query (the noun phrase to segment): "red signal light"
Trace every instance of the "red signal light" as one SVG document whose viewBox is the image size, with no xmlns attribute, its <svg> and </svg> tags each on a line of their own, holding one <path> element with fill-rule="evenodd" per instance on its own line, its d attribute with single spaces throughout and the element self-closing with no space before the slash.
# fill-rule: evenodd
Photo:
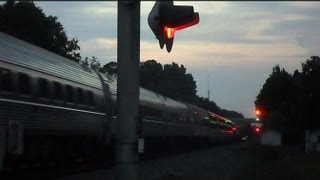
<svg viewBox="0 0 320 180">
<path fill-rule="evenodd" d="M 260 110 L 256 110 L 256 114 L 257 116 L 261 115 L 261 114 Z"/>
<path fill-rule="evenodd" d="M 174 38 L 175 30 L 176 32 L 175 28 L 170 28 L 166 26 L 165 25 L 164 30 L 165 34 L 168 39 L 170 39 Z"/>
<path fill-rule="evenodd" d="M 255 130 L 256 133 L 259 133 L 260 132 L 260 128 L 258 127 L 256 127 Z"/>
<path fill-rule="evenodd" d="M 232 131 L 236 131 L 238 129 L 236 127 L 232 127 Z"/>
</svg>

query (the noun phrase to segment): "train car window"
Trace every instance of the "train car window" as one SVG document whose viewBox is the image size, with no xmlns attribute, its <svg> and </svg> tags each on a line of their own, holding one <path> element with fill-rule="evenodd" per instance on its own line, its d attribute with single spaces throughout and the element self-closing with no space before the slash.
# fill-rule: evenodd
<svg viewBox="0 0 320 180">
<path fill-rule="evenodd" d="M 153 116 L 152 108 L 147 106 L 145 109 L 146 111 L 146 115 L 151 116 Z"/>
<path fill-rule="evenodd" d="M 78 103 L 83 104 L 84 104 L 84 94 L 83 89 L 79 88 L 77 88 L 77 94 L 78 98 L 77 99 Z"/>
<path fill-rule="evenodd" d="M 94 105 L 93 93 L 91 91 L 87 91 L 86 93 L 87 99 L 87 104 L 90 105 Z"/>
<path fill-rule="evenodd" d="M 53 95 L 54 97 L 52 98 L 59 100 L 63 100 L 63 98 L 62 85 L 60 83 L 56 82 L 54 82 L 53 85 L 53 92 L 54 90 Z"/>
<path fill-rule="evenodd" d="M 146 116 L 151 115 L 149 113 L 148 106 L 142 106 L 143 110 L 144 111 L 142 111 L 144 116 Z"/>
<path fill-rule="evenodd" d="M 39 85 L 39 96 L 42 97 L 47 98 L 49 97 L 49 93 L 48 90 L 49 90 L 48 86 L 48 82 L 47 80 L 43 78 L 39 78 L 39 79 L 38 83 L 39 81 L 38 87 Z"/>
<path fill-rule="evenodd" d="M 19 79 L 18 84 L 19 88 L 19 92 L 23 94 L 30 94 L 31 90 L 30 89 L 30 78 L 27 74 L 23 73 L 18 73 L 18 77 Z"/>
<path fill-rule="evenodd" d="M 66 89 L 67 93 L 66 92 L 67 96 L 67 101 L 70 102 L 74 102 L 74 96 L 73 87 L 69 85 L 66 85 Z"/>
<path fill-rule="evenodd" d="M 139 116 L 144 116 L 144 106 L 140 104 L 139 105 Z"/>
<path fill-rule="evenodd" d="M 153 115 L 156 117 L 161 117 L 162 116 L 162 112 L 158 109 L 154 108 L 153 111 Z"/>
<path fill-rule="evenodd" d="M 144 109 L 145 116 L 146 115 L 151 117 L 160 118 L 162 117 L 162 111 L 156 108 L 150 107 L 145 106 Z"/>
<path fill-rule="evenodd" d="M 11 73 L 10 70 L 4 69 L 5 68 L 0 68 L 0 91 L 11 91 L 12 89 Z"/>
<path fill-rule="evenodd" d="M 172 121 L 179 121 L 179 115 L 175 113 L 171 113 L 171 117 Z"/>
</svg>

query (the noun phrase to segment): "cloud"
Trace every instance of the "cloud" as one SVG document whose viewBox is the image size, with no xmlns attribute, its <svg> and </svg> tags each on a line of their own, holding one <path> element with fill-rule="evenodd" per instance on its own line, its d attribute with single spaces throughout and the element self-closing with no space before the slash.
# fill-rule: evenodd
<svg viewBox="0 0 320 180">
<path fill-rule="evenodd" d="M 315 1 L 310 1 L 308 2 L 287 2 L 289 6 L 290 6 L 301 9 L 307 10 L 314 9 L 319 10 L 320 6 L 320 3 Z"/>
<path fill-rule="evenodd" d="M 117 50 L 117 43 L 116 39 L 108 38 L 96 38 L 98 39 L 93 39 L 88 41 L 84 41 L 80 42 L 81 51 L 81 55 L 84 57 L 88 57 L 95 56 L 100 61 L 102 65 L 110 61 L 116 61 L 117 59 L 116 48 Z"/>
<path fill-rule="evenodd" d="M 175 5 L 183 6 L 181 5 L 193 6 L 195 12 L 198 12 L 203 15 L 211 15 L 220 14 L 225 12 L 229 9 L 230 5 L 230 3 L 228 2 L 212 2 L 208 1 L 204 2 L 194 1 L 175 1 L 174 4 Z M 148 15 L 152 8 L 155 3 L 154 1 L 149 2 L 147 1 L 142 1 L 141 6 L 141 15 L 144 16 L 148 16 Z"/>
<path fill-rule="evenodd" d="M 87 41 L 93 38 L 105 37 L 112 38 L 110 37 L 116 38 L 117 22 L 117 13 L 116 2 L 52 2 L 36 2 L 36 5 L 43 9 L 44 13 L 48 16 L 49 15 L 57 16 L 59 21 L 63 26 L 67 33 L 68 37 L 77 37 L 80 41 Z"/>
<path fill-rule="evenodd" d="M 97 17 L 102 17 L 111 16 L 116 17 L 117 15 L 117 3 L 113 2 L 101 2 L 99 3 L 91 4 L 83 8 L 82 11 L 84 14 Z"/>
<path fill-rule="evenodd" d="M 228 43 L 202 42 L 193 41 L 185 42 L 174 42 L 173 48 L 171 53 L 167 53 L 166 50 L 160 50 L 158 43 L 142 42 L 141 47 L 142 52 L 141 55 L 142 59 L 148 59 L 152 58 L 157 59 L 161 59 L 167 62 L 169 62 L 173 60 L 191 63 L 193 67 L 197 64 L 214 65 L 235 65 L 254 62 L 259 61 L 259 59 L 271 58 L 280 59 L 286 57 L 303 57 L 309 51 L 293 43 L 264 44 Z"/>
<path fill-rule="evenodd" d="M 177 32 L 185 39 L 191 40 L 190 39 L 202 41 L 228 42 L 241 43 L 254 43 L 258 44 L 265 43 L 272 43 L 282 41 L 286 41 L 287 42 L 294 38 L 289 32 L 293 30 L 292 28 L 283 29 L 282 34 L 275 34 L 267 33 L 273 31 L 277 28 L 279 24 L 290 24 L 310 20 L 317 21 L 314 17 L 309 14 L 301 12 L 297 12 L 289 9 L 289 5 L 285 3 L 272 3 L 260 2 L 256 3 L 224 2 L 224 9 L 215 15 L 209 14 L 215 10 L 209 10 L 215 6 L 214 2 L 209 3 L 205 2 L 201 2 L 201 5 L 206 8 L 200 10 L 200 22 L 194 29 L 190 28 L 187 33 L 181 32 Z M 294 28 L 299 30 L 299 27 Z"/>
<path fill-rule="evenodd" d="M 198 14 L 206 16 L 208 15 L 212 16 L 216 15 L 223 14 L 231 9 L 232 5 L 230 2 L 222 2 L 224 1 L 216 2 L 209 2 L 211 1 L 204 2 L 192 1 L 180 2 L 178 1 L 174 4 L 177 5 L 189 5 L 194 6 L 194 11 L 200 13 Z"/>
</svg>

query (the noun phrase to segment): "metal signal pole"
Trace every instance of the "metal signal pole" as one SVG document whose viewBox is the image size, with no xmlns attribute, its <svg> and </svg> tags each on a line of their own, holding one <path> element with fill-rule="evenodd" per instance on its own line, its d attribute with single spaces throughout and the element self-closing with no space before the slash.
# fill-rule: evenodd
<svg viewBox="0 0 320 180">
<path fill-rule="evenodd" d="M 140 54 L 140 1 L 133 0 L 131 1 L 118 1 L 118 7 L 117 46 L 118 77 L 117 88 L 118 117 L 117 122 L 117 142 L 116 147 L 117 179 L 120 180 L 138 180 L 138 169 L 136 163 L 138 159 L 137 150 L 137 144 L 138 140 L 137 131 L 138 120 L 139 102 L 139 76 Z"/>
</svg>

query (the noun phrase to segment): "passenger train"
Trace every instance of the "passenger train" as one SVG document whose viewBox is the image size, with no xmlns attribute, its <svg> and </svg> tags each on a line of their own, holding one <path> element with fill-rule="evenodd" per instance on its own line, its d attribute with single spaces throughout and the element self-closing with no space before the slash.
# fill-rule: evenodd
<svg viewBox="0 0 320 180">
<path fill-rule="evenodd" d="M 40 161 L 54 161 L 96 153 L 107 146 L 113 146 L 116 134 L 117 110 L 116 104 L 117 98 L 117 79 L 106 74 L 100 73 L 80 64 L 18 39 L 0 32 L 0 170 L 10 165 L 13 160 L 21 160 L 29 162 Z M 194 105 L 177 101 L 140 87 L 139 132 L 139 137 L 144 138 L 146 143 L 169 139 L 178 141 L 189 140 L 195 140 L 204 139 L 209 142 L 222 141 L 228 141 L 238 136 L 235 124 L 231 121 Z"/>
</svg>

